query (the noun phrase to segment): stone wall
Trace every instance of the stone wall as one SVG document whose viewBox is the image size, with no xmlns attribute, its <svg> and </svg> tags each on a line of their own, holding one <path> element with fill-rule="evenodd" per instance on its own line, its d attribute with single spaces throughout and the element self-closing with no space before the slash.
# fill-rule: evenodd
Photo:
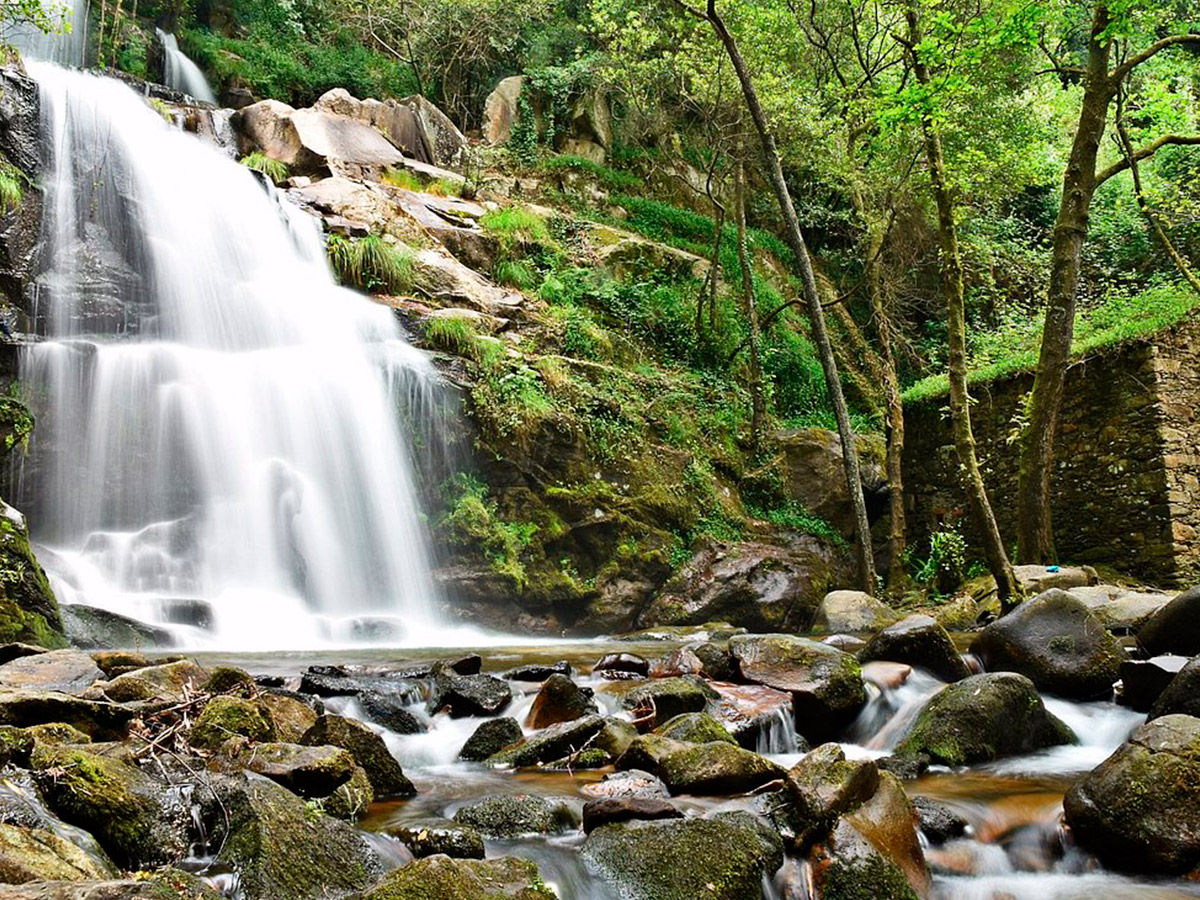
<svg viewBox="0 0 1200 900">
<path fill-rule="evenodd" d="M 1169 586 L 1193 582 L 1200 573 L 1200 550 L 1196 538 L 1200 523 L 1200 324 L 1191 321 L 1151 340 L 1110 348 L 1074 364 L 1068 372 L 1065 404 L 1057 442 L 1052 508 L 1057 549 L 1063 561 L 1111 565 L 1154 584 Z M 945 396 L 906 406 L 905 488 L 912 540 L 922 543 L 942 522 L 960 522 L 970 541 L 976 540 L 958 477 Z M 1014 546 L 1018 452 L 1015 440 L 1033 378 L 1032 373 L 1024 373 L 973 388 L 973 421 L 985 476 L 1003 535 Z"/>
</svg>

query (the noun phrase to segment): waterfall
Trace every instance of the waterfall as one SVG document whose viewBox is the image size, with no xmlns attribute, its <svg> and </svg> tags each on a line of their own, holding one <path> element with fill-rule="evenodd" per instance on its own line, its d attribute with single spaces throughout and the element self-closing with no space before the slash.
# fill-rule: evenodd
<svg viewBox="0 0 1200 900">
<path fill-rule="evenodd" d="M 129 88 L 113 80 L 35 63 L 29 69 L 40 84 L 46 164 L 42 268 L 34 310 L 41 340 L 24 351 L 20 376 L 39 425 L 20 478 L 20 494 L 60 601 L 83 603 L 157 623 L 197 622 L 210 629 L 178 629 L 182 636 L 230 647 L 299 648 L 369 633 L 395 642 L 429 640 L 434 592 L 400 412 L 435 402 L 438 378 L 426 358 L 405 342 L 391 311 L 332 283 L 316 229 L 299 227 L 250 171 L 168 125 Z"/>
<path fill-rule="evenodd" d="M 31 24 L 24 22 L 7 23 L 0 31 L 3 41 L 16 47 L 25 59 L 51 61 L 64 66 L 82 67 L 85 63 L 89 11 L 90 5 L 89 0 L 65 0 L 61 2 L 47 3 L 45 7 L 52 23 L 58 26 L 59 33 L 45 33 Z"/>
<path fill-rule="evenodd" d="M 175 90 L 181 91 L 198 100 L 216 104 L 216 98 L 202 71 L 189 57 L 180 50 L 175 36 L 156 28 L 156 35 L 162 46 L 164 58 L 164 77 L 166 85 Z"/>
</svg>

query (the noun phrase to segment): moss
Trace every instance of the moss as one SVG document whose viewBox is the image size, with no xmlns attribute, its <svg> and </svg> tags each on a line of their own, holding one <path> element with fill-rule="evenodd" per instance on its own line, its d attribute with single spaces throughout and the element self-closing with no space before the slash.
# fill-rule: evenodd
<svg viewBox="0 0 1200 900">
<path fill-rule="evenodd" d="M 51 649 L 66 647 L 58 605 L 46 576 L 33 554 L 23 522 L 14 510 L 7 508 L 0 512 L 0 642 L 27 642 Z"/>
<path fill-rule="evenodd" d="M 416 861 L 388 874 L 380 884 L 364 895 L 363 900 L 555 900 L 556 894 L 543 883 L 533 862 L 509 857 L 485 860 L 453 860 L 444 856 L 431 856 Z"/>
<path fill-rule="evenodd" d="M 218 696 L 209 701 L 194 725 L 188 740 L 193 746 L 214 751 L 230 737 L 240 735 L 254 741 L 269 741 L 275 739 L 275 731 L 269 715 L 257 703 L 241 698 L 225 696 Z"/>
<path fill-rule="evenodd" d="M 918 896 L 899 868 L 878 855 L 872 854 L 863 859 L 846 860 L 834 859 L 825 870 L 821 895 L 824 900 L 919 900 Z"/>
<path fill-rule="evenodd" d="M 91 739 L 88 735 L 72 725 L 61 723 L 48 723 L 34 726 L 24 729 L 25 733 L 34 741 L 41 744 L 51 745 L 66 744 L 91 744 Z"/>
<path fill-rule="evenodd" d="M 9 726 L 0 726 L 0 765 L 6 765 L 10 763 L 23 767 L 28 765 L 31 754 L 34 748 L 34 737 L 25 729 Z"/>
<path fill-rule="evenodd" d="M 218 666 L 212 669 L 208 678 L 201 687 L 202 690 L 212 693 L 223 693 L 236 692 L 243 693 L 255 690 L 255 683 L 253 677 L 248 673 L 240 668 L 229 666 Z"/>
<path fill-rule="evenodd" d="M 722 724 L 706 713 L 689 713 L 676 716 L 655 729 L 655 733 L 670 739 L 699 744 L 714 742 L 736 743 L 735 739 Z"/>
<path fill-rule="evenodd" d="M 357 764 L 365 770 L 377 798 L 411 796 L 417 792 L 380 737 L 359 722 L 335 715 L 326 715 L 320 717 L 301 739 L 300 743 L 311 746 L 332 745 L 349 751 Z"/>
</svg>

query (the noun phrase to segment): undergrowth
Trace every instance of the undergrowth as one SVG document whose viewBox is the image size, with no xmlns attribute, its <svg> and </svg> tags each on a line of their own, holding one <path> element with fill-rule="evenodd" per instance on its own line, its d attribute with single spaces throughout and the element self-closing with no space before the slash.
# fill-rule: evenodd
<svg viewBox="0 0 1200 900">
<path fill-rule="evenodd" d="M 270 178 L 273 183 L 277 185 L 281 184 L 288 179 L 290 172 L 289 166 L 282 161 L 274 159 L 259 151 L 254 151 L 241 158 L 240 163 L 248 168 L 260 172 Z"/>
<path fill-rule="evenodd" d="M 364 291 L 396 294 L 409 293 L 413 287 L 415 274 L 414 255 L 410 248 L 400 244 L 389 244 L 376 235 L 351 240 L 334 234 L 327 239 L 326 251 L 331 265 L 341 284 Z"/>
</svg>

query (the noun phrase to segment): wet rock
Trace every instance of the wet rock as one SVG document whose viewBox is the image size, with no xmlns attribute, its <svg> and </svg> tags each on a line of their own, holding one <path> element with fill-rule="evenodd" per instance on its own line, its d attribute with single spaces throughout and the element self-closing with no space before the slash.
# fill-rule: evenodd
<svg viewBox="0 0 1200 900">
<path fill-rule="evenodd" d="M 430 714 L 445 709 L 455 718 L 473 716 L 493 716 L 501 712 L 512 701 L 512 690 L 506 682 L 488 675 L 459 676 L 439 673 L 435 678 L 427 708 Z"/>
<path fill-rule="evenodd" d="M 787 772 L 783 791 L 767 804 L 771 817 L 787 844 L 793 848 L 802 849 L 833 826 L 838 817 L 867 801 L 878 789 L 880 778 L 876 765 L 870 760 L 847 760 L 840 746 L 830 743 L 821 746 L 808 753 Z"/>
<path fill-rule="evenodd" d="M 35 742 L 35 735 L 28 729 L 22 729 L 9 726 L 0 726 L 0 765 L 13 764 L 20 767 L 27 767 Z"/>
<path fill-rule="evenodd" d="M 484 859 L 485 849 L 483 837 L 474 827 L 443 819 L 432 818 L 407 822 L 390 827 L 388 832 L 406 845 L 417 859 L 441 854 L 456 859 Z"/>
<path fill-rule="evenodd" d="M 918 753 L 914 755 L 903 756 L 899 755 L 890 755 L 876 760 L 876 764 L 880 771 L 888 771 L 903 781 L 915 780 L 925 774 L 931 764 L 931 760 L 927 754 Z"/>
<path fill-rule="evenodd" d="M 1151 720 L 1174 714 L 1181 714 L 1192 716 L 1200 716 L 1200 657 L 1186 663 L 1163 690 L 1159 697 L 1152 704 L 1147 717 Z"/>
<path fill-rule="evenodd" d="M 255 680 L 248 672 L 237 667 L 220 665 L 211 670 L 201 686 L 203 690 L 214 694 L 225 693 L 236 693 L 243 696 L 253 693 L 255 686 Z"/>
<path fill-rule="evenodd" d="M 784 776 L 785 770 L 767 758 L 742 748 L 731 742 L 718 741 L 711 743 L 687 745 L 666 755 L 659 766 L 659 774 L 673 795 L 688 794 L 707 796 L 748 793 Z"/>
<path fill-rule="evenodd" d="M 516 719 L 505 717 L 486 721 L 476 728 L 459 753 L 459 758 L 468 761 L 483 761 L 496 754 L 505 748 L 523 739 L 523 731 Z"/>
<path fill-rule="evenodd" d="M 65 821 L 91 832 L 117 864 L 127 869 L 149 868 L 172 863 L 182 858 L 189 848 L 190 811 L 177 792 L 168 791 L 132 765 L 80 746 L 53 746 L 38 744 L 31 758 L 38 786 L 52 810 Z"/>
<path fill-rule="evenodd" d="M 636 769 L 608 773 L 600 782 L 584 785 L 580 791 L 587 797 L 598 799 L 664 799 L 669 797 L 669 791 L 661 780 L 649 772 Z"/>
<path fill-rule="evenodd" d="M 581 751 L 592 745 L 595 738 L 605 728 L 606 720 L 597 715 L 561 723 L 539 731 L 525 737 L 517 743 L 489 757 L 487 763 L 494 765 L 507 765 L 518 768 L 553 762 Z"/>
<path fill-rule="evenodd" d="M 673 740 L 698 744 L 714 742 L 738 743 L 723 725 L 707 713 L 688 713 L 676 716 L 654 730 L 654 733 Z"/>
<path fill-rule="evenodd" d="M 306 732 L 316 724 L 319 714 L 323 712 L 323 705 L 318 709 L 313 706 L 312 702 L 301 698 L 301 696 L 278 690 L 270 690 L 259 695 L 259 705 L 268 715 L 279 740 L 291 743 L 299 743 Z"/>
<path fill-rule="evenodd" d="M 1071 698 L 1083 699 L 1107 696 L 1118 677 L 1120 665 L 1127 657 L 1120 645 L 1082 602 L 1064 591 L 1055 589 L 1047 591 L 1024 603 L 1011 613 L 986 627 L 975 640 L 970 648 L 988 671 L 1012 671 L 1028 676 L 1039 689 Z"/>
<path fill-rule="evenodd" d="M 216 696 L 208 702 L 193 726 L 189 738 L 189 744 L 200 749 L 215 750 L 231 737 L 242 736 L 254 741 L 273 741 L 276 736 L 271 718 L 258 703 L 242 698 L 227 696 Z"/>
<path fill-rule="evenodd" d="M 575 827 L 578 821 L 574 812 L 562 803 L 552 803 L 540 796 L 521 794 L 493 796 L 470 804 L 457 810 L 452 818 L 456 823 L 474 828 L 483 836 L 497 838 L 509 838 L 529 834 L 553 834 Z"/>
<path fill-rule="evenodd" d="M 1099 857 L 1106 866 L 1122 870 L 1143 871 L 1159 874 L 1182 874 L 1193 870 L 1200 861 L 1200 718 L 1170 714 L 1139 727 L 1125 744 L 1069 790 L 1064 800 L 1065 818 L 1079 844 Z"/>
<path fill-rule="evenodd" d="M 1118 702 L 1141 712 L 1148 712 L 1171 682 L 1190 661 L 1185 657 L 1172 655 L 1161 655 L 1148 660 L 1124 660 L 1120 667 L 1121 688 L 1118 694 Z M 1169 711 L 1191 714 L 1195 714 L 1187 709 L 1172 709 Z"/>
<path fill-rule="evenodd" d="M 373 690 L 358 693 L 358 702 L 364 714 L 374 722 L 398 734 L 417 734 L 427 732 L 427 727 L 424 722 L 406 708 L 405 698 L 401 695 L 387 694 Z"/>
<path fill-rule="evenodd" d="M 542 686 L 534 700 L 526 721 L 528 727 L 538 729 L 597 713 L 598 709 L 591 689 L 578 686 L 566 675 L 556 674 L 549 677 Z"/>
<path fill-rule="evenodd" d="M 367 773 L 361 766 L 354 765 L 350 778 L 320 800 L 321 807 L 326 814 L 348 822 L 355 822 L 363 815 L 374 800 L 375 794 Z"/>
<path fill-rule="evenodd" d="M 689 744 L 651 733 L 638 736 L 617 760 L 616 765 L 618 769 L 645 770 L 659 775 L 663 761 L 672 753 L 686 748 Z"/>
<path fill-rule="evenodd" d="M 177 900 L 185 895 L 190 900 L 221 900 L 221 896 L 198 877 L 173 869 L 162 869 L 152 873 L 139 873 L 140 878 L 125 880 L 101 880 L 35 882 L 19 885 L 10 885 L 0 888 L 0 895 L 6 900 Z"/>
<path fill-rule="evenodd" d="M 791 693 L 798 731 L 811 740 L 818 740 L 836 733 L 855 716 L 867 699 L 859 666 L 854 657 L 827 645 L 792 635 L 746 635 L 732 638 L 728 643 L 742 680 Z"/>
<path fill-rule="evenodd" d="M 1171 597 L 1164 594 L 1148 592 L 1125 591 L 1107 602 L 1095 607 L 1093 611 L 1097 617 L 1108 630 L 1116 634 L 1135 634 L 1171 601 Z"/>
<path fill-rule="evenodd" d="M 931 883 L 917 829 L 918 817 L 900 782 L 891 774 L 881 773 L 878 788 L 868 800 L 845 814 L 833 831 L 825 845 L 830 860 L 818 881 L 825 883 L 844 877 L 849 884 L 852 875 L 861 885 L 872 887 L 880 898 L 927 896 Z M 899 873 L 904 882 L 885 876 L 881 882 L 861 879 L 860 868 L 865 864 L 877 873 Z M 826 887 L 824 896 L 837 895 Z"/>
<path fill-rule="evenodd" d="M 0 500 L 0 581 L 0 642 L 25 642 L 48 648 L 66 646 L 60 610 L 47 578 L 30 547 L 25 519 L 19 511 Z"/>
<path fill-rule="evenodd" d="M 543 883 L 533 862 L 515 857 L 505 857 L 483 860 L 452 859 L 448 856 L 436 855 L 417 860 L 391 872 L 376 887 L 360 896 L 360 900 L 469 900 L 502 900 L 557 900 L 556 895 Z"/>
<path fill-rule="evenodd" d="M 94 661 L 109 679 L 113 679 L 121 675 L 151 665 L 149 659 L 143 654 L 137 651 L 121 650 L 110 650 L 106 651 L 96 651 L 91 654 Z"/>
<path fill-rule="evenodd" d="M 1014 572 L 1022 592 L 1029 594 L 1039 594 L 1052 589 L 1067 590 L 1075 588 L 1098 584 L 1099 579 L 1095 571 L 1089 567 L 1075 567 L 1063 566 L 1047 567 L 1039 565 L 1019 565 L 1014 567 Z"/>
<path fill-rule="evenodd" d="M 666 583 L 638 618 L 644 625 L 699 625 L 719 618 L 761 633 L 804 628 L 827 590 L 838 564 L 838 550 L 830 542 L 808 535 L 796 535 L 779 544 L 756 541 L 705 544 Z M 645 268 L 645 262 L 636 265 L 645 254 L 644 241 L 625 239 L 608 251 L 610 266 L 621 268 Z M 696 260 L 660 260 L 655 267 L 661 272 L 665 265 L 690 267 Z"/>
<path fill-rule="evenodd" d="M 84 649 L 101 649 L 117 647 L 174 647 L 174 638 L 168 630 L 105 610 L 78 604 L 64 604 L 61 608 L 62 621 L 65 633 L 73 646 Z"/>
<path fill-rule="evenodd" d="M 186 692 L 193 694 L 209 679 L 209 672 L 191 661 L 185 660 L 161 665 L 145 667 L 119 676 L 110 681 L 100 683 L 98 687 L 113 701 L 121 703 L 141 701 L 160 701 L 181 702 Z"/>
<path fill-rule="evenodd" d="M 0 689 L 54 691 L 78 696 L 86 692 L 95 682 L 103 680 L 104 675 L 89 654 L 81 651 L 65 649 L 20 657 L 0 666 Z"/>
<path fill-rule="evenodd" d="M 860 661 L 881 660 L 903 663 L 925 669 L 944 681 L 953 682 L 969 676 L 971 671 L 956 649 L 947 631 L 932 618 L 924 615 L 910 615 L 874 635 L 859 655 Z"/>
<path fill-rule="evenodd" d="M 253 775 L 220 778 L 196 791 L 213 844 L 220 848 L 216 864 L 231 867 L 238 875 L 240 892 L 249 900 L 309 900 L 361 890 L 374 883 L 383 870 L 378 857 L 353 827 L 321 813 L 286 789 L 265 778 Z"/>
<path fill-rule="evenodd" d="M 607 654 L 594 664 L 592 668 L 592 675 L 612 679 L 643 678 L 648 677 L 650 665 L 646 659 L 635 654 L 621 652 Z"/>
<path fill-rule="evenodd" d="M 709 819 L 696 818 L 606 825 L 593 830 L 584 843 L 582 853 L 589 868 L 612 886 L 615 893 L 628 900 L 696 900 L 703 897 L 713 900 L 757 900 L 761 897 L 763 877 L 776 871 L 782 863 L 782 846 L 751 816 L 742 812 Z"/>
<path fill-rule="evenodd" d="M 415 795 L 416 789 L 378 735 L 360 723 L 344 717 L 327 714 L 320 717 L 315 725 L 302 736 L 301 743 L 310 746 L 330 745 L 348 750 L 355 762 L 366 771 L 377 799 Z"/>
<path fill-rule="evenodd" d="M 39 691 L 0 691 L 0 725 L 23 727 L 49 723 L 65 723 L 76 727 L 96 740 L 120 739 L 125 736 L 129 723 L 135 714 L 134 710 L 114 704 L 75 697 L 63 693 Z"/>
<path fill-rule="evenodd" d="M 559 661 L 548 665 L 538 664 L 530 664 L 518 666 L 505 671 L 501 677 L 509 681 L 535 682 L 540 683 L 554 675 L 572 676 L 572 667 L 568 661 Z"/>
<path fill-rule="evenodd" d="M 920 828 L 932 844 L 940 844 L 966 834 L 969 827 L 967 820 L 947 805 L 927 797 L 919 796 L 913 799 L 913 805 L 918 817 Z"/>
<path fill-rule="evenodd" d="M 657 820 L 682 818 L 683 814 L 672 804 L 664 799 L 652 798 L 607 798 L 588 801 L 583 808 L 583 831 L 588 834 L 602 825 L 639 820 Z"/>
<path fill-rule="evenodd" d="M 834 633 L 876 631 L 894 623 L 900 618 L 899 614 L 885 604 L 865 592 L 850 590 L 838 590 L 826 594 L 814 613 L 811 630 L 818 633 Z"/>
<path fill-rule="evenodd" d="M 658 726 L 680 714 L 703 711 L 711 700 L 717 699 L 717 693 L 701 679 L 690 677 L 660 679 L 615 685 L 608 688 L 621 697 L 621 704 L 624 709 L 652 716 L 653 726 Z"/>
<path fill-rule="evenodd" d="M 791 694 L 760 685 L 719 685 L 715 687 L 720 696 L 716 705 L 715 716 L 733 736 L 737 743 L 747 749 L 757 749 L 761 737 L 780 721 L 794 722 Z"/>
<path fill-rule="evenodd" d="M 356 764 L 352 755 L 346 750 L 331 746 L 306 746 L 275 742 L 250 745 L 246 742 L 235 739 L 222 746 L 220 761 L 223 768 L 245 769 L 267 777 L 298 795 L 307 798 L 325 797 L 351 778 Z"/>
<path fill-rule="evenodd" d="M 1177 654 L 1191 657 L 1200 654 L 1200 587 L 1195 587 L 1181 593 L 1150 618 L 1138 632 L 1137 639 L 1140 646 L 1148 655 Z"/>
<path fill-rule="evenodd" d="M 113 868 L 93 859 L 72 843 L 50 831 L 0 823 L 0 884 L 16 884 L 38 881 L 60 881 L 101 880 L 118 874 Z"/>
<path fill-rule="evenodd" d="M 1075 742 L 1076 738 L 1067 726 L 1047 711 L 1032 682 L 1024 676 L 1014 673 L 989 673 L 968 678 L 944 688 L 932 698 L 919 715 L 910 732 L 896 749 L 899 756 L 926 754 L 934 763 L 956 766 L 989 761 L 1002 757 Z"/>
<path fill-rule="evenodd" d="M 23 730 L 23 734 L 36 743 L 47 745 L 76 744 L 87 744 L 92 742 L 88 735 L 70 725 L 62 723 L 49 723 L 33 726 Z"/>
<path fill-rule="evenodd" d="M 604 726 L 597 735 L 593 742 L 596 747 L 603 750 L 613 759 L 622 756 L 638 735 L 638 730 L 633 724 L 623 719 L 612 717 L 605 717 Z"/>
</svg>

